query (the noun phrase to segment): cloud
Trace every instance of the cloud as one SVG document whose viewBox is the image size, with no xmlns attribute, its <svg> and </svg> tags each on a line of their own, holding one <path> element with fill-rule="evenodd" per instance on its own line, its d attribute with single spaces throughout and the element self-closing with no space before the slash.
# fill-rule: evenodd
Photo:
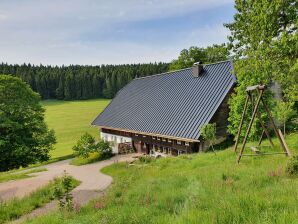
<svg viewBox="0 0 298 224">
<path fill-rule="evenodd" d="M 199 44 L 205 45 L 224 40 L 226 32 L 220 24 L 199 24 L 190 31 L 182 30 L 177 32 L 169 38 L 166 37 L 167 33 L 174 31 L 167 29 L 166 25 L 156 32 L 155 28 L 161 20 L 168 18 L 184 17 L 190 14 L 196 13 L 200 14 L 207 10 L 232 4 L 230 0 L 211 0 L 207 1 L 199 0 L 130 0 L 123 1 L 119 0 L 100 1 L 92 0 L 53 0 L 49 1 L 43 0 L 39 1 L 33 0 L 22 1 L 12 0 L 1 0 L 0 5 L 0 61 L 11 63 L 21 63 L 25 62 L 49 64 L 92 64 L 113 63 L 113 64 L 138 62 L 169 61 L 177 56 L 181 48 Z M 152 20 L 156 23 L 146 30 L 141 26 L 144 22 Z M 136 23 L 141 24 L 138 28 L 132 26 Z M 131 27 L 125 29 L 130 23 Z"/>
</svg>

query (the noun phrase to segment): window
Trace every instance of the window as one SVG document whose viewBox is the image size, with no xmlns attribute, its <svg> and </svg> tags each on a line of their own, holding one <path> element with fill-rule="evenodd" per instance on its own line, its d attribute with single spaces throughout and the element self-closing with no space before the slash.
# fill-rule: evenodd
<svg viewBox="0 0 298 224">
<path fill-rule="evenodd" d="M 164 138 L 161 140 L 164 142 L 166 142 L 166 139 Z"/>
<path fill-rule="evenodd" d="M 178 141 L 177 139 L 177 144 L 180 145 L 181 145 L 181 141 Z"/>
<path fill-rule="evenodd" d="M 153 135 L 152 139 L 155 140 L 156 139 Z"/>
<path fill-rule="evenodd" d="M 168 139 L 168 142 L 171 143 L 173 141 L 170 139 Z"/>
<path fill-rule="evenodd" d="M 160 140 L 159 136 L 158 138 L 157 136 L 157 140 Z"/>
<path fill-rule="evenodd" d="M 135 134 L 135 136 L 138 136 L 138 134 Z"/>
<path fill-rule="evenodd" d="M 185 146 L 189 146 L 189 142 L 185 142 Z"/>
<path fill-rule="evenodd" d="M 143 134 L 143 138 L 146 138 L 145 134 L 144 136 Z"/>
</svg>

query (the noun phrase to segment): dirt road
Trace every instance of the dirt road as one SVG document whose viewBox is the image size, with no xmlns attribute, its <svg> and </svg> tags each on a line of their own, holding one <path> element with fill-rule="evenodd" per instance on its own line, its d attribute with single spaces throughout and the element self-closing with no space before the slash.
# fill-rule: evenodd
<svg viewBox="0 0 298 224">
<path fill-rule="evenodd" d="M 99 170 L 106 166 L 110 165 L 116 162 L 127 161 L 132 161 L 135 154 L 131 154 L 127 155 L 120 155 L 116 156 L 108 160 L 98 162 L 82 166 L 75 166 L 69 164 L 70 160 L 61 161 L 47 165 L 43 166 L 48 170 L 46 171 L 32 174 L 34 177 L 2 183 L 0 183 L 0 199 L 4 200 L 8 200 L 14 197 L 18 197 L 19 198 L 41 187 L 46 185 L 54 178 L 63 175 L 64 170 L 70 175 L 81 182 L 81 184 L 73 190 L 74 199 L 83 204 L 93 197 L 95 191 L 99 192 L 105 189 L 110 185 L 112 181 L 111 177 L 100 172 Z"/>
</svg>

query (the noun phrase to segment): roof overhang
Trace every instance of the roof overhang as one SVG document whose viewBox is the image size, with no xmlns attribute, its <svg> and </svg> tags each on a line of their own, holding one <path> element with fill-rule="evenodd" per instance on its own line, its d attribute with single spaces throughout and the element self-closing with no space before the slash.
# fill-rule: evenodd
<svg viewBox="0 0 298 224">
<path fill-rule="evenodd" d="M 102 126 L 92 125 L 101 128 L 103 128 L 118 131 L 122 131 L 134 134 L 146 135 L 151 136 L 165 138 L 181 141 L 190 142 L 200 142 L 200 140 L 185 138 L 178 137 L 165 135 L 154 133 L 143 132 L 131 130 L 118 128 L 110 127 L 106 126 Z"/>
</svg>

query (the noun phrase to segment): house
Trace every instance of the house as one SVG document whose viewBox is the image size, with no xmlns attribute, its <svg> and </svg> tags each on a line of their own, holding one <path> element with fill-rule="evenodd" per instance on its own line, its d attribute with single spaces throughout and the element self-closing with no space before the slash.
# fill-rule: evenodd
<svg viewBox="0 0 298 224">
<path fill-rule="evenodd" d="M 135 150 L 142 153 L 149 153 L 151 149 L 157 150 L 174 155 L 184 153 L 197 152 L 204 149 L 204 142 L 200 136 L 200 128 L 205 124 L 211 122 L 217 124 L 217 136 L 223 139 L 227 134 L 228 105 L 227 104 L 228 98 L 234 87 L 237 79 L 233 73 L 233 66 L 231 61 L 224 61 L 216 63 L 203 65 L 199 63 L 195 63 L 193 67 L 145 77 L 137 78 L 133 80 L 118 92 L 116 96 L 105 109 L 91 124 L 99 127 L 101 132 L 101 138 L 107 141 L 114 143 L 113 151 L 117 153 L 119 143 L 130 142 Z"/>
</svg>

